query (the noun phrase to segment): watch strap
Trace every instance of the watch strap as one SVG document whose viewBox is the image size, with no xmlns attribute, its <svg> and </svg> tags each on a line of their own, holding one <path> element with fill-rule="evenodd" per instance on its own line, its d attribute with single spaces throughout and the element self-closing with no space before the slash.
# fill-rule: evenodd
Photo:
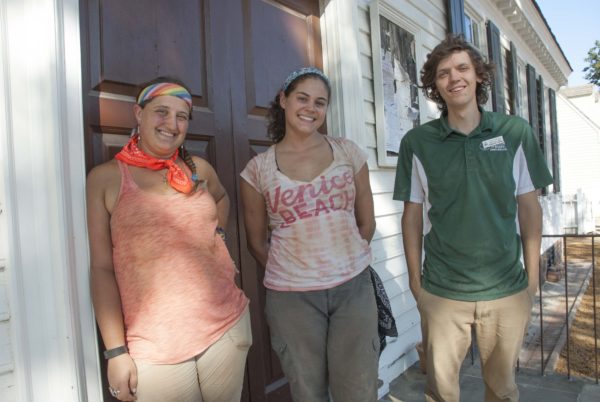
<svg viewBox="0 0 600 402">
<path fill-rule="evenodd" d="M 104 351 L 104 356 L 107 360 L 118 356 L 122 354 L 128 353 L 128 348 L 124 345 L 122 346 L 121 346 Z"/>
</svg>

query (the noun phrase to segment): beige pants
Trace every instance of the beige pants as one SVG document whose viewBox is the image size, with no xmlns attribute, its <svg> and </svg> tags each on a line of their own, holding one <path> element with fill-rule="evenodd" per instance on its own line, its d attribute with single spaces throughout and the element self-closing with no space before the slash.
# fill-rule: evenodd
<svg viewBox="0 0 600 402">
<path fill-rule="evenodd" d="M 150 364 L 138 361 L 136 363 L 138 373 L 137 402 L 240 402 L 245 370 L 246 357 L 252 342 L 250 323 L 250 317 L 248 307 L 237 323 L 203 353 L 189 360 L 178 364 L 166 365 Z"/>
<path fill-rule="evenodd" d="M 527 289 L 516 294 L 495 300 L 472 302 L 457 301 L 436 296 L 424 290 L 418 295 L 418 306 L 421 316 L 421 323 L 423 335 L 423 345 L 426 357 L 427 376 L 425 398 L 427 402 L 458 402 L 460 397 L 459 384 L 459 372 L 471 342 L 471 325 L 475 327 L 485 389 L 485 402 L 518 402 L 519 392 L 515 380 L 515 369 L 523 338 L 529 321 L 533 299 Z"/>
</svg>

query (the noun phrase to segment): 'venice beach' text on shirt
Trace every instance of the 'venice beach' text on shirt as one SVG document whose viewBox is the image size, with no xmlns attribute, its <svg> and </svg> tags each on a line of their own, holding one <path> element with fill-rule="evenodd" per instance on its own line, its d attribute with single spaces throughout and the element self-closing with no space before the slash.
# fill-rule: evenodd
<svg viewBox="0 0 600 402">
<path fill-rule="evenodd" d="M 297 186 L 292 188 L 288 188 L 282 191 L 282 187 L 278 186 L 272 191 L 267 192 L 267 204 L 272 213 L 278 212 L 284 221 L 280 227 L 285 227 L 301 219 L 305 219 L 329 213 L 336 210 L 352 210 L 355 196 L 353 183 L 354 179 L 353 175 L 349 170 L 340 175 L 333 175 L 329 177 L 321 176 L 319 180 Z"/>
</svg>

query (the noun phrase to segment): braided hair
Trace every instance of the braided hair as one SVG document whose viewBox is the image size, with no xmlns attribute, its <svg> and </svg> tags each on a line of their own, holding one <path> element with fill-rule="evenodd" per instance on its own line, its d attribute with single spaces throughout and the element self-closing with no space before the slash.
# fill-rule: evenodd
<svg viewBox="0 0 600 402">
<path fill-rule="evenodd" d="M 197 168 L 195 163 L 191 155 L 187 150 L 183 144 L 179 148 L 180 156 L 186 165 L 190 170 L 192 174 L 191 178 L 194 183 L 195 188 L 204 181 L 199 179 L 197 172 Z"/>
</svg>

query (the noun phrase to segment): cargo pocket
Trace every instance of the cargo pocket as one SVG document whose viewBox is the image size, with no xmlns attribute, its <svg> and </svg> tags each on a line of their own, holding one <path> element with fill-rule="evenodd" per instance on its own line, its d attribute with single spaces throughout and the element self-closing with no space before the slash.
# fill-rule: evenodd
<svg viewBox="0 0 600 402">
<path fill-rule="evenodd" d="M 380 349 L 381 345 L 381 342 L 379 336 L 377 336 L 372 339 L 372 343 L 373 349 L 376 355 L 379 356 Z"/>
<path fill-rule="evenodd" d="M 280 360 L 283 360 L 284 355 L 286 354 L 287 344 L 282 340 L 279 337 L 271 336 L 271 346 L 272 348 L 276 353 Z"/>
</svg>

